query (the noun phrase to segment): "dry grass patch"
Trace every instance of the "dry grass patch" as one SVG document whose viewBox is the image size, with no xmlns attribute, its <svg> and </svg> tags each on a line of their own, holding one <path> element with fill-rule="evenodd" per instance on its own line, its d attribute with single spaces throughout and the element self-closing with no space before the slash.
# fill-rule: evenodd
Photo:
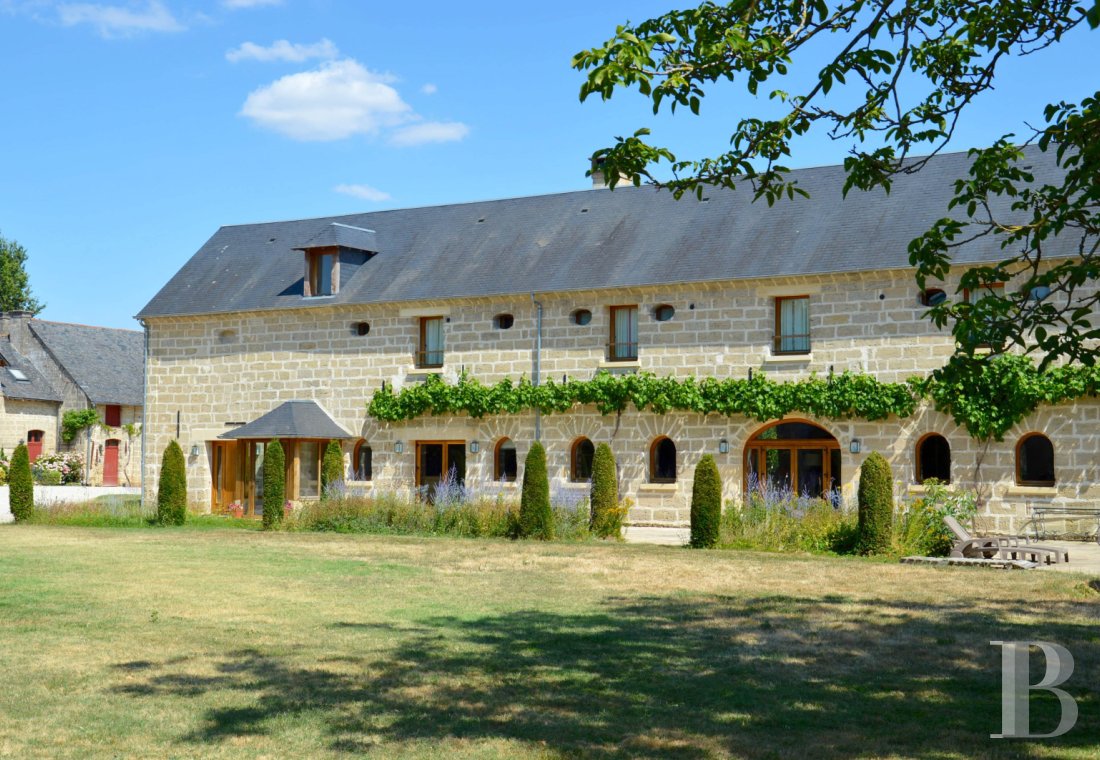
<svg viewBox="0 0 1100 760">
<path fill-rule="evenodd" d="M 313 757 L 367 752 L 377 757 L 853 757 L 1095 757 L 1100 751 L 1098 593 L 1075 575 L 913 567 L 863 560 L 594 544 L 538 544 L 507 541 L 174 530 L 140 531 L 19 526 L 0 529 L 0 709 L 0 754 L 23 757 Z M 1046 639 L 1066 644 L 1078 661 L 1070 689 L 1082 706 L 1078 729 L 1057 742 L 992 742 L 1000 717 L 997 639 Z M 1039 728 L 1054 723 L 1051 701 L 1037 698 L 1032 713 Z"/>
</svg>

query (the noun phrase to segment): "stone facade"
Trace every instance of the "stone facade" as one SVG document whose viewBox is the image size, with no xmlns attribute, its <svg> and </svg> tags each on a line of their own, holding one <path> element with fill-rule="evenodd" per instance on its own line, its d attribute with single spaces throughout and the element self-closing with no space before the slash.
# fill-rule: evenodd
<svg viewBox="0 0 1100 760">
<path fill-rule="evenodd" d="M 19 443 L 27 443 L 29 431 L 42 431 L 42 453 L 47 454 L 57 451 L 58 433 L 58 403 L 48 401 L 28 400 L 0 397 L 0 447 L 9 457 Z"/>
<path fill-rule="evenodd" d="M 373 449 L 373 480 L 358 487 L 407 491 L 415 485 L 414 441 L 478 441 L 481 451 L 467 454 L 467 484 L 489 486 L 493 479 L 493 449 L 502 436 L 513 439 L 521 463 L 534 436 L 534 413 L 481 419 L 425 417 L 401 424 L 381 424 L 366 415 L 366 402 L 384 381 L 398 389 L 425 376 L 414 364 L 422 316 L 445 317 L 445 361 L 439 373 L 452 382 L 464 371 L 486 383 L 533 374 L 535 364 L 536 306 L 530 296 L 326 307 L 303 300 L 303 308 L 184 317 L 157 317 L 146 320 L 149 344 L 144 479 L 147 498 L 153 498 L 163 449 L 177 434 L 188 457 L 189 498 L 197 505 L 211 505 L 211 442 L 234 425 L 253 420 L 286 400 L 313 399 Z M 541 377 L 588 378 L 601 369 L 679 376 L 746 377 L 751 369 L 778 381 L 848 371 L 872 373 L 882 381 L 899 381 L 940 368 L 953 351 L 951 338 L 925 320 L 910 270 L 781 279 L 749 280 L 537 295 L 543 310 Z M 946 416 L 924 407 L 910 419 L 877 422 L 814 420 L 840 442 L 842 493 L 852 499 L 860 464 L 869 451 L 881 451 L 893 464 L 899 497 L 916 491 L 914 445 L 926 433 L 939 432 L 951 443 L 953 483 L 981 490 L 988 528 L 1019 530 L 1033 504 L 1094 505 L 1100 491 L 1100 401 L 1090 400 L 1039 410 L 999 443 L 980 446 Z M 744 444 L 763 424 L 749 419 L 676 413 L 658 415 L 631 410 L 607 417 L 588 407 L 541 419 L 554 488 L 584 493 L 587 485 L 569 483 L 570 444 L 580 436 L 611 443 L 620 467 L 622 495 L 635 501 L 628 519 L 645 525 L 686 523 L 693 467 L 704 453 L 716 455 L 728 499 L 736 499 L 744 487 Z M 793 356 L 773 354 L 776 296 L 809 295 L 812 353 Z M 1054 443 L 1058 483 L 1049 489 L 1015 485 L 1015 446 L 1022 434 L 1044 431 Z M 638 359 L 634 362 L 607 362 L 610 306 L 638 304 Z M 677 480 L 673 483 L 649 483 L 649 445 L 660 436 L 669 436 L 677 446 Z M 676 308 L 671 320 L 655 321 L 652 310 L 663 303 Z M 578 309 L 591 310 L 591 322 L 580 326 L 571 315 Z M 512 314 L 515 326 L 498 330 L 494 317 Z M 850 453 L 852 439 L 861 440 L 861 454 Z M 729 454 L 717 453 L 722 438 L 729 442 Z M 358 335 L 361 322 L 369 323 L 367 335 Z"/>
</svg>

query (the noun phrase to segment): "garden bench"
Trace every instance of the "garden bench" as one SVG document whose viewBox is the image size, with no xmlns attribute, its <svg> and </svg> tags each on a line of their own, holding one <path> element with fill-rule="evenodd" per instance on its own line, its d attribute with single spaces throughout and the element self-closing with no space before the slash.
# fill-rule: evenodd
<svg viewBox="0 0 1100 760">
<path fill-rule="evenodd" d="M 1097 530 L 1096 541 L 1100 545 L 1100 507 L 1075 507 L 1040 505 L 1031 508 L 1033 531 L 1037 540 L 1042 540 L 1046 535 L 1046 519 L 1052 517 L 1068 519 L 1073 518 L 1082 518 L 1095 520 Z"/>
</svg>

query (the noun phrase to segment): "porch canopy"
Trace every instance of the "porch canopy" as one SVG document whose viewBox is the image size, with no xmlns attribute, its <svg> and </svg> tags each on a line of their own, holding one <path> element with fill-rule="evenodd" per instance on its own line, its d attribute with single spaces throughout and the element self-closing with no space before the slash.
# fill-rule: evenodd
<svg viewBox="0 0 1100 760">
<path fill-rule="evenodd" d="M 266 414 L 247 424 L 220 435 L 218 439 L 233 440 L 310 439 L 318 440 L 351 439 L 357 438 L 342 427 L 315 401 L 298 400 L 285 402 Z"/>
</svg>

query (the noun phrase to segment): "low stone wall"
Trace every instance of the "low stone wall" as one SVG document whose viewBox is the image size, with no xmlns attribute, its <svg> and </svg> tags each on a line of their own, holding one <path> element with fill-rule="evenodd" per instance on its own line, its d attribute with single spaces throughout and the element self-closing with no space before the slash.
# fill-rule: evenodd
<svg viewBox="0 0 1100 760">
<path fill-rule="evenodd" d="M 141 491 L 140 487 L 93 487 L 76 485 L 58 486 L 47 486 L 35 485 L 35 505 L 45 506 L 54 504 L 86 502 L 105 495 L 134 496 L 140 496 Z M 0 486 L 0 523 L 13 522 L 9 504 L 9 486 Z"/>
</svg>

